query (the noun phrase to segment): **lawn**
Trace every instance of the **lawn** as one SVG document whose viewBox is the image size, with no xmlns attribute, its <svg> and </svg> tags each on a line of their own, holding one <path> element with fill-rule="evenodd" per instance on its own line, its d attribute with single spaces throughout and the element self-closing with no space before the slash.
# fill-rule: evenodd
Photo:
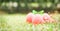
<svg viewBox="0 0 60 31">
<path fill-rule="evenodd" d="M 60 31 L 60 27 L 58 26 L 60 26 L 60 22 L 49 24 L 40 24 L 38 25 L 33 28 L 33 25 L 31 24 L 26 23 L 26 14 L 8 14 L 4 15 L 0 15 L 0 31 Z M 56 15 L 52 16 L 55 20 L 60 21 L 60 16 L 59 15 Z"/>
</svg>

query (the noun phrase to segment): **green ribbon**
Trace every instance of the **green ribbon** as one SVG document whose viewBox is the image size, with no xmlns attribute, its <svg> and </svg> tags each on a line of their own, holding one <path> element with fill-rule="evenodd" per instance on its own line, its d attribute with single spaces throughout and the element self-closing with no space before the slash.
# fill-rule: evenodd
<svg viewBox="0 0 60 31">
<path fill-rule="evenodd" d="M 38 12 L 40 13 L 38 14 L 43 15 L 44 14 L 44 10 L 42 10 Z"/>
<path fill-rule="evenodd" d="M 32 12 L 33 14 L 37 14 L 37 11 L 33 10 Z"/>
</svg>

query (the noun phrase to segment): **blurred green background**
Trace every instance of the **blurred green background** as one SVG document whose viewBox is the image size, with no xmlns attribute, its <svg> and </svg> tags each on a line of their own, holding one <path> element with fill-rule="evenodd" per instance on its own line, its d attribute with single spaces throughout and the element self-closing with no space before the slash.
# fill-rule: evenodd
<svg viewBox="0 0 60 31">
<path fill-rule="evenodd" d="M 10 14 L 13 13 L 27 13 L 33 11 L 31 10 L 41 11 L 39 10 L 44 10 L 45 12 L 49 12 L 57 10 L 58 11 L 60 11 L 59 7 L 60 9 L 60 0 L 0 0 L 0 12 L 1 10 Z"/>
</svg>

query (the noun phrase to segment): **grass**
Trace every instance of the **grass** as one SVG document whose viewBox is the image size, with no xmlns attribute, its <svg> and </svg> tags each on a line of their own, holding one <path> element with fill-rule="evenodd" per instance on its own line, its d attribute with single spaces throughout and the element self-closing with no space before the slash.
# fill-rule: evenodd
<svg viewBox="0 0 60 31">
<path fill-rule="evenodd" d="M 32 24 L 29 24 L 25 22 L 26 20 L 25 21 L 26 17 L 26 14 L 8 14 L 4 15 L 0 15 L 0 31 L 33 31 L 34 28 L 35 30 L 36 31 L 60 31 L 59 25 L 60 23 L 54 24 L 45 24 L 41 25 L 41 24 L 38 25 L 33 28 L 32 29 Z M 54 16 L 53 15 L 53 17 L 54 17 Z M 55 18 L 55 20 L 56 20 L 56 19 Z"/>
</svg>

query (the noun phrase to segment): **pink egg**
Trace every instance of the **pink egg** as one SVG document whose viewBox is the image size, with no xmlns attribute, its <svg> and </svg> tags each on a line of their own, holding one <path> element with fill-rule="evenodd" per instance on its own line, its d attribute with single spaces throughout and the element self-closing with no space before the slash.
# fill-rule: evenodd
<svg viewBox="0 0 60 31">
<path fill-rule="evenodd" d="M 44 13 L 43 18 L 45 22 L 49 22 L 51 17 L 46 13 Z"/>
<path fill-rule="evenodd" d="M 39 24 L 45 23 L 44 22 L 44 21 L 41 15 L 39 14 L 37 14 L 33 17 L 32 22 L 34 25 Z"/>
<path fill-rule="evenodd" d="M 52 23 L 56 21 L 52 18 L 46 13 L 44 13 L 43 18 L 45 22 Z"/>
<path fill-rule="evenodd" d="M 31 13 L 28 13 L 26 17 L 26 21 L 29 23 L 32 23 L 32 17 L 35 15 Z"/>
</svg>

